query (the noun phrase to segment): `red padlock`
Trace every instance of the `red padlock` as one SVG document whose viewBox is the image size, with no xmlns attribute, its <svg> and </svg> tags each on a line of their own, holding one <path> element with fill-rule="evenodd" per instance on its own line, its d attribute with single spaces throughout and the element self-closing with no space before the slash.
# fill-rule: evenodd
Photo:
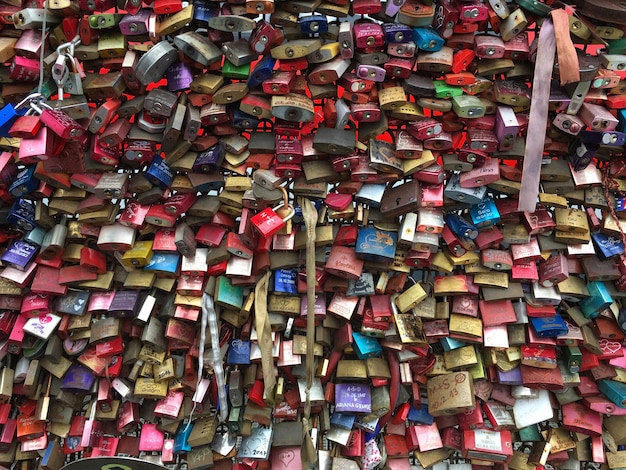
<svg viewBox="0 0 626 470">
<path fill-rule="evenodd" d="M 9 130 L 8 133 L 11 137 L 16 138 L 34 138 L 41 127 L 41 121 L 39 117 L 35 115 L 30 115 L 29 114 L 22 116 L 18 117 Z"/>
<path fill-rule="evenodd" d="M 99 274 L 103 274 L 107 271 L 106 262 L 106 256 L 101 251 L 85 246 L 83 246 L 80 251 L 80 266 L 84 269 L 90 272 L 94 272 Z"/>
<path fill-rule="evenodd" d="M 293 206 L 289 205 L 287 192 L 283 187 L 278 187 L 283 191 L 284 197 L 283 205 L 275 210 L 271 208 L 267 208 L 257 214 L 251 218 L 251 222 L 263 237 L 268 238 L 279 232 L 282 228 L 286 226 L 286 222 L 294 216 L 295 212 Z"/>
</svg>

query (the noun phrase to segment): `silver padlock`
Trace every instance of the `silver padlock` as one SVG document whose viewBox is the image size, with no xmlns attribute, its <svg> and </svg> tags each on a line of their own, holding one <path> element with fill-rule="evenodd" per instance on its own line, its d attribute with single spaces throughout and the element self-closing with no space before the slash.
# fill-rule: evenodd
<svg viewBox="0 0 626 470">
<path fill-rule="evenodd" d="M 25 8 L 13 14 L 13 23 L 16 29 L 20 30 L 35 29 L 42 27 L 44 20 L 44 9 L 32 8 Z M 61 20 L 49 11 L 45 14 L 46 20 L 46 24 L 49 26 L 59 24 Z"/>
<path fill-rule="evenodd" d="M 164 75 L 166 70 L 174 63 L 178 60 L 178 52 L 168 41 L 164 40 L 159 42 L 144 54 L 139 60 L 135 71 L 138 80 L 144 85 L 154 82 L 158 82 Z"/>
<path fill-rule="evenodd" d="M 185 55 L 194 61 L 206 66 L 207 66 L 222 59 L 222 51 L 213 43 L 199 33 L 194 31 L 188 31 L 175 36 L 174 39 L 174 45 L 180 49 Z"/>
<path fill-rule="evenodd" d="M 379 208 L 381 204 L 382 199 L 385 192 L 386 184 L 382 183 L 365 183 L 361 187 L 354 196 L 355 202 L 368 205 L 374 208 Z"/>
<path fill-rule="evenodd" d="M 474 188 L 462 188 L 460 184 L 460 175 L 454 174 L 450 179 L 444 190 L 444 196 L 450 199 L 470 205 L 478 204 L 482 201 L 486 194 L 487 188 L 486 186 L 482 186 Z"/>
<path fill-rule="evenodd" d="M 161 320 L 153 316 L 149 320 L 143 329 L 141 339 L 143 343 L 158 351 L 165 351 L 167 348 L 167 340 L 165 337 L 165 326 Z"/>
</svg>

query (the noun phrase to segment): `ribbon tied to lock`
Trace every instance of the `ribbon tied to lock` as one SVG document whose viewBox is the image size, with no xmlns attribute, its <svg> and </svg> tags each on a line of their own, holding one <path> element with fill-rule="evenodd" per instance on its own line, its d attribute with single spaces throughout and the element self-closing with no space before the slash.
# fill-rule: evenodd
<svg viewBox="0 0 626 470">
<path fill-rule="evenodd" d="M 568 15 L 563 9 L 556 9 L 551 12 L 552 19 L 546 18 L 543 23 L 539 35 L 533 80 L 532 97 L 527 134 L 534 137 L 527 140 L 524 156 L 520 196 L 517 210 L 534 212 L 539 191 L 541 162 L 543 157 L 545 138 L 545 125 L 548 115 L 551 79 L 556 52 L 558 56 L 561 84 L 576 82 L 580 80 L 578 61 L 576 50 L 570 38 Z"/>
</svg>

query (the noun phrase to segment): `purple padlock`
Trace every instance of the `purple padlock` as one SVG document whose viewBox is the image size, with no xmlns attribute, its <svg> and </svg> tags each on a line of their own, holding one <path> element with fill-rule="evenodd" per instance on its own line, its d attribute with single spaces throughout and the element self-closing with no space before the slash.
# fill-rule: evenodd
<svg viewBox="0 0 626 470">
<path fill-rule="evenodd" d="M 521 370 L 519 366 L 507 371 L 503 371 L 497 370 L 498 378 L 498 383 L 503 384 L 514 386 L 519 385 L 523 385 Z"/>
<path fill-rule="evenodd" d="M 22 240 L 14 240 L 12 244 L 2 256 L 1 260 L 6 263 L 11 265 L 20 270 L 24 270 L 29 263 L 34 260 L 38 250 L 37 246 Z"/>
<path fill-rule="evenodd" d="M 218 169 L 221 165 L 225 157 L 225 152 L 223 147 L 221 144 L 217 144 L 202 152 L 197 156 L 192 167 L 193 172 L 207 173 Z"/>
<path fill-rule="evenodd" d="M 117 317 L 132 317 L 136 316 L 140 298 L 138 291 L 117 291 L 109 307 L 108 313 L 112 316 Z"/>
<path fill-rule="evenodd" d="M 94 383 L 95 383 L 95 375 L 88 369 L 81 365 L 71 365 L 62 380 L 61 389 L 73 393 L 87 393 L 91 391 Z"/>
<path fill-rule="evenodd" d="M 190 68 L 185 64 L 178 62 L 169 67 L 166 72 L 167 86 L 169 91 L 174 92 L 189 89 L 190 85 L 194 78 L 193 74 Z"/>
<path fill-rule="evenodd" d="M 335 411 L 340 413 L 359 414 L 366 414 L 371 413 L 372 408 L 371 403 L 371 392 L 369 386 L 364 384 L 355 384 L 348 383 L 344 384 L 335 384 Z"/>
</svg>

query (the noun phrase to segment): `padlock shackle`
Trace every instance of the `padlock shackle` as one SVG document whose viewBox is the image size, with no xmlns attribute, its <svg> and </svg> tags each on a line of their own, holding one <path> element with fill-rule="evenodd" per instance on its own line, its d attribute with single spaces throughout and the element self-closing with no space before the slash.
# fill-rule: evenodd
<svg viewBox="0 0 626 470">
<path fill-rule="evenodd" d="M 33 102 L 30 103 L 31 108 L 39 114 L 40 114 L 44 111 L 42 109 Z"/>
<path fill-rule="evenodd" d="M 23 106 L 28 102 L 30 101 L 32 106 L 32 101 L 34 101 L 38 97 L 37 101 L 40 101 L 45 98 L 43 94 L 39 92 L 35 92 L 28 95 L 15 106 L 15 109 L 18 109 Z"/>
<path fill-rule="evenodd" d="M 57 47 L 56 51 L 59 56 L 64 55 L 68 55 L 73 58 L 75 47 L 81 44 L 81 40 L 79 35 L 76 35 L 71 41 L 61 44 Z"/>
<path fill-rule="evenodd" d="M 286 190 L 283 186 L 279 186 L 277 189 L 281 190 L 283 194 L 283 204 L 277 207 L 274 211 L 281 217 L 284 222 L 286 222 L 293 218 L 295 214 L 295 209 L 289 202 L 289 196 Z M 285 208 L 290 210 L 289 214 L 284 217 L 278 214 L 278 210 L 283 209 L 281 208 Z"/>
<path fill-rule="evenodd" d="M 289 204 L 289 196 L 286 190 L 283 186 L 279 186 L 277 189 L 281 190 L 283 194 L 283 206 L 288 206 Z"/>
</svg>

